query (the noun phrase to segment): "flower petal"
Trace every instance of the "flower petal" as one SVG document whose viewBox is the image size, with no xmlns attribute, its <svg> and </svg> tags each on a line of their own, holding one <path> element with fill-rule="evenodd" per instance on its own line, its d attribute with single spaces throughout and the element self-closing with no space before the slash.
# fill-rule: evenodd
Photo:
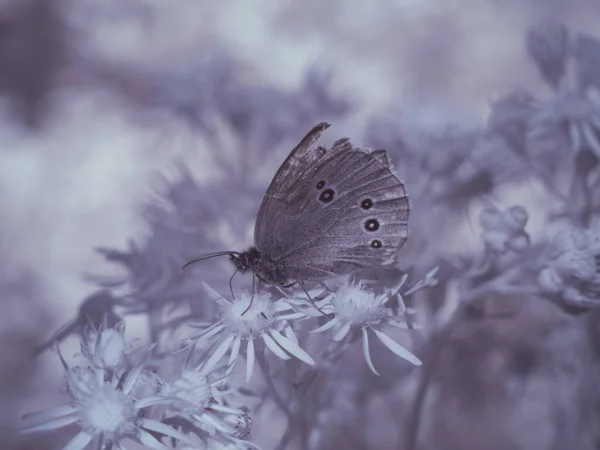
<svg viewBox="0 0 600 450">
<path fill-rule="evenodd" d="M 146 397 L 141 399 L 135 403 L 135 409 L 138 410 L 151 406 L 159 404 L 168 403 L 172 400 L 171 397 L 168 397 L 160 395 L 152 396 Z"/>
<path fill-rule="evenodd" d="M 336 323 L 340 322 L 335 319 L 333 319 L 328 321 L 323 325 L 321 326 L 316 329 L 309 331 L 309 333 L 318 333 L 323 332 L 330 329 L 336 325 Z"/>
<path fill-rule="evenodd" d="M 144 445 L 148 447 L 153 450 L 170 450 L 165 445 L 160 442 L 149 433 L 143 430 L 140 430 L 139 435 L 139 441 Z"/>
<path fill-rule="evenodd" d="M 190 440 L 190 438 L 184 434 L 170 426 L 156 420 L 145 418 L 140 419 L 140 424 L 143 428 L 171 437 L 180 441 L 185 442 L 190 444 L 194 444 L 194 442 Z"/>
<path fill-rule="evenodd" d="M 284 314 L 276 317 L 280 320 L 294 320 L 302 318 L 306 316 L 304 313 L 297 312 L 295 313 Z"/>
<path fill-rule="evenodd" d="M 76 413 L 78 409 L 70 405 L 64 405 L 56 407 L 43 411 L 39 411 L 28 413 L 23 416 L 23 420 L 40 421 L 45 421 L 54 419 L 68 415 Z"/>
<path fill-rule="evenodd" d="M 291 304 L 287 303 L 288 302 L 284 300 L 280 300 L 273 303 L 273 306 L 276 312 L 281 312 L 289 310 L 293 308 Z"/>
<path fill-rule="evenodd" d="M 79 432 L 71 441 L 70 440 L 62 450 L 82 450 L 92 441 L 93 437 L 87 433 L 83 432 Z"/>
<path fill-rule="evenodd" d="M 235 415 L 242 415 L 245 413 L 243 410 L 236 408 L 228 407 L 224 405 L 216 404 L 211 404 L 209 409 Z"/>
<path fill-rule="evenodd" d="M 349 321 L 342 325 L 338 331 L 334 334 L 333 339 L 335 341 L 341 341 L 348 333 L 353 322 Z"/>
<path fill-rule="evenodd" d="M 284 330 L 284 333 L 286 337 L 292 341 L 297 344 L 299 344 L 299 342 L 294 331 L 291 326 L 288 325 Z"/>
<path fill-rule="evenodd" d="M 417 357 L 402 346 L 393 340 L 384 333 L 374 329 L 373 330 L 376 335 L 385 346 L 397 355 L 411 363 L 417 366 L 422 365 L 422 361 Z"/>
<path fill-rule="evenodd" d="M 226 369 L 226 374 L 230 374 L 231 373 L 239 355 L 240 348 L 241 344 L 241 337 L 237 335 L 235 339 L 234 339 L 229 359 L 228 366 L 227 371 Z"/>
<path fill-rule="evenodd" d="M 576 121 L 568 121 L 568 129 L 569 139 L 571 146 L 570 150 L 574 153 L 578 153 L 581 148 L 582 142 L 582 138 L 580 130 Z"/>
<path fill-rule="evenodd" d="M 600 158 L 600 142 L 594 131 L 590 125 L 586 122 L 582 120 L 581 127 L 582 131 L 585 138 L 590 148 L 597 158 Z"/>
<path fill-rule="evenodd" d="M 290 360 L 290 356 L 285 353 L 282 348 L 278 346 L 276 342 L 267 334 L 266 333 L 262 335 L 263 340 L 268 348 L 277 356 L 282 359 L 286 360 Z"/>
<path fill-rule="evenodd" d="M 212 300 L 216 301 L 222 299 L 223 297 L 211 287 L 206 283 L 202 280 L 201 284 L 205 292 Z"/>
<path fill-rule="evenodd" d="M 73 423 L 77 421 L 78 419 L 77 415 L 71 415 L 59 418 L 37 425 L 25 428 L 21 432 L 21 434 L 28 434 L 43 431 L 53 430 L 64 427 Z"/>
<path fill-rule="evenodd" d="M 224 325 L 222 323 L 218 322 L 217 323 L 210 327 L 202 333 L 199 335 L 195 337 L 195 339 L 200 340 L 207 340 L 211 338 L 220 332 L 224 329 Z"/>
<path fill-rule="evenodd" d="M 203 366 L 203 370 L 206 372 L 210 370 L 215 367 L 229 349 L 233 341 L 236 337 L 235 335 L 231 334 L 219 344 L 215 350 Z"/>
<path fill-rule="evenodd" d="M 138 364 L 129 372 L 123 385 L 123 392 L 128 395 L 135 384 L 140 374 L 144 367 L 144 364 Z"/>
<path fill-rule="evenodd" d="M 270 331 L 272 335 L 276 342 L 288 352 L 304 362 L 310 365 L 314 365 L 315 363 L 311 356 L 306 352 L 296 343 L 284 336 L 276 330 L 272 329 Z"/>
<path fill-rule="evenodd" d="M 246 355 L 246 382 L 248 382 L 252 374 L 255 361 L 255 357 L 254 344 L 253 339 L 250 338 L 248 341 Z"/>
<path fill-rule="evenodd" d="M 366 362 L 371 371 L 375 374 L 379 376 L 380 375 L 374 367 L 370 357 L 368 333 L 366 328 L 362 328 L 362 344 L 363 352 L 365 359 Z"/>
</svg>

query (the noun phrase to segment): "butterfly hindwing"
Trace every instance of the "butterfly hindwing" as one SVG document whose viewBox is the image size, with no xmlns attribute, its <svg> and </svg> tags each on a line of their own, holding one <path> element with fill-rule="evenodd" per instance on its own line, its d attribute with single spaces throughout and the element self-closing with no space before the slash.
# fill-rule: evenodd
<svg viewBox="0 0 600 450">
<path fill-rule="evenodd" d="M 374 155 L 358 149 L 336 153 L 323 161 L 309 179 L 302 180 L 291 207 L 273 220 L 273 238 L 271 242 L 271 255 L 281 260 L 292 279 L 321 279 L 348 272 L 357 268 L 392 263 L 397 251 L 404 243 L 407 237 L 407 225 L 410 212 L 410 204 L 403 184 L 389 168 L 386 155 L 380 151 Z"/>
</svg>

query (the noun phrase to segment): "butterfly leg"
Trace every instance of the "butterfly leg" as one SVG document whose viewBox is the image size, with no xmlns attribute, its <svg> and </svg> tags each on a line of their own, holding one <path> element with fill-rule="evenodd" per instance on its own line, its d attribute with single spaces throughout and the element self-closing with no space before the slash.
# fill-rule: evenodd
<svg viewBox="0 0 600 450">
<path fill-rule="evenodd" d="M 235 296 L 232 285 L 232 281 L 235 275 L 237 274 L 238 270 L 239 269 L 236 269 L 230 279 L 229 282 L 230 291 L 232 295 L 232 299 L 235 300 Z"/>
<path fill-rule="evenodd" d="M 306 288 L 302 282 L 298 281 L 298 283 L 301 287 L 307 296 L 307 297 L 311 303 L 322 315 L 327 317 L 327 314 L 322 311 L 316 304 L 315 302 L 311 297 Z"/>
<path fill-rule="evenodd" d="M 254 276 L 252 278 L 252 292 L 249 305 L 248 306 L 242 313 L 241 316 L 245 315 L 245 314 L 251 307 L 253 303 L 254 296 L 256 292 L 256 283 L 255 285 L 256 279 L 258 277 Z"/>
</svg>

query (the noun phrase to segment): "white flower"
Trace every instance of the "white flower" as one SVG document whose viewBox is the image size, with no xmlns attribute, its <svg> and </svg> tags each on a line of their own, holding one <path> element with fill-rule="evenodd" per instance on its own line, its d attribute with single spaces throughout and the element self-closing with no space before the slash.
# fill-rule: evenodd
<svg viewBox="0 0 600 450">
<path fill-rule="evenodd" d="M 214 350 L 204 366 L 206 370 L 212 370 L 230 350 L 228 373 L 232 370 L 239 356 L 242 343 L 246 345 L 246 381 L 250 380 L 255 361 L 255 340 L 260 339 L 272 353 L 284 360 L 290 359 L 291 355 L 313 366 L 315 361 L 298 345 L 298 340 L 286 320 L 302 317 L 302 314 L 294 313 L 290 305 L 283 300 L 273 302 L 270 295 L 264 292 L 251 295 L 245 292 L 233 300 L 226 300 L 204 282 L 203 285 L 206 292 L 221 308 L 221 319 L 206 329 L 197 339 L 202 340 L 215 340 Z"/>
<path fill-rule="evenodd" d="M 90 361 L 94 367 L 102 369 L 114 370 L 121 366 L 125 366 L 125 356 L 127 348 L 124 336 L 124 324 L 122 321 L 113 328 L 107 328 L 104 324 L 97 329 L 90 327 L 84 331 L 81 347 L 82 354 Z"/>
<path fill-rule="evenodd" d="M 337 341 L 343 340 L 353 327 L 361 329 L 363 350 L 365 359 L 369 367 L 375 374 L 379 375 L 372 363 L 369 348 L 369 332 L 373 332 L 381 342 L 394 353 L 415 365 L 421 365 L 421 360 L 380 330 L 382 326 L 388 324 L 398 328 L 407 328 L 407 325 L 394 319 L 389 308 L 385 306 L 392 295 L 396 295 L 399 287 L 377 296 L 373 291 L 366 288 L 362 282 L 355 283 L 349 282 L 340 286 L 337 292 L 330 294 L 316 304 L 325 314 L 334 314 L 333 318 L 312 332 L 323 332 L 330 329 L 334 330 L 333 339 Z M 317 316 L 308 308 L 304 313 L 309 316 Z"/>
<path fill-rule="evenodd" d="M 177 440 L 188 441 L 186 436 L 173 428 L 160 422 L 144 417 L 142 410 L 153 404 L 146 398 L 137 398 L 133 395 L 134 387 L 144 366 L 139 365 L 124 373 L 124 377 L 113 376 L 106 379 L 107 372 L 97 368 L 67 368 L 66 377 L 66 392 L 71 398 L 69 404 L 44 411 L 25 415 L 24 420 L 35 423 L 22 430 L 24 434 L 57 429 L 76 423 L 82 429 L 64 448 L 64 450 L 82 450 L 97 438 L 101 449 L 108 441 L 117 449 L 123 449 L 125 440 L 133 440 L 155 450 L 162 450 L 167 448 L 149 432 L 161 434 Z"/>
</svg>

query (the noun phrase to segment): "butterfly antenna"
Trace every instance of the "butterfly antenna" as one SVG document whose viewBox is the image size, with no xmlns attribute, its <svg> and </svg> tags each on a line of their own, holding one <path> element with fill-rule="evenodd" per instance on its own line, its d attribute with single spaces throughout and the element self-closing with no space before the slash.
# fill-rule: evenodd
<svg viewBox="0 0 600 450">
<path fill-rule="evenodd" d="M 300 285 L 307 296 L 313 307 L 314 306 L 323 316 L 327 317 L 327 314 L 317 306 L 316 302 L 314 301 L 308 292 L 303 283 L 299 282 L 297 283 Z"/>
<path fill-rule="evenodd" d="M 181 267 L 180 271 L 182 271 L 186 268 L 192 264 L 208 259 L 221 256 L 230 255 L 239 255 L 239 252 L 229 251 L 224 251 L 222 252 L 218 252 L 205 255 L 187 262 Z"/>
</svg>

